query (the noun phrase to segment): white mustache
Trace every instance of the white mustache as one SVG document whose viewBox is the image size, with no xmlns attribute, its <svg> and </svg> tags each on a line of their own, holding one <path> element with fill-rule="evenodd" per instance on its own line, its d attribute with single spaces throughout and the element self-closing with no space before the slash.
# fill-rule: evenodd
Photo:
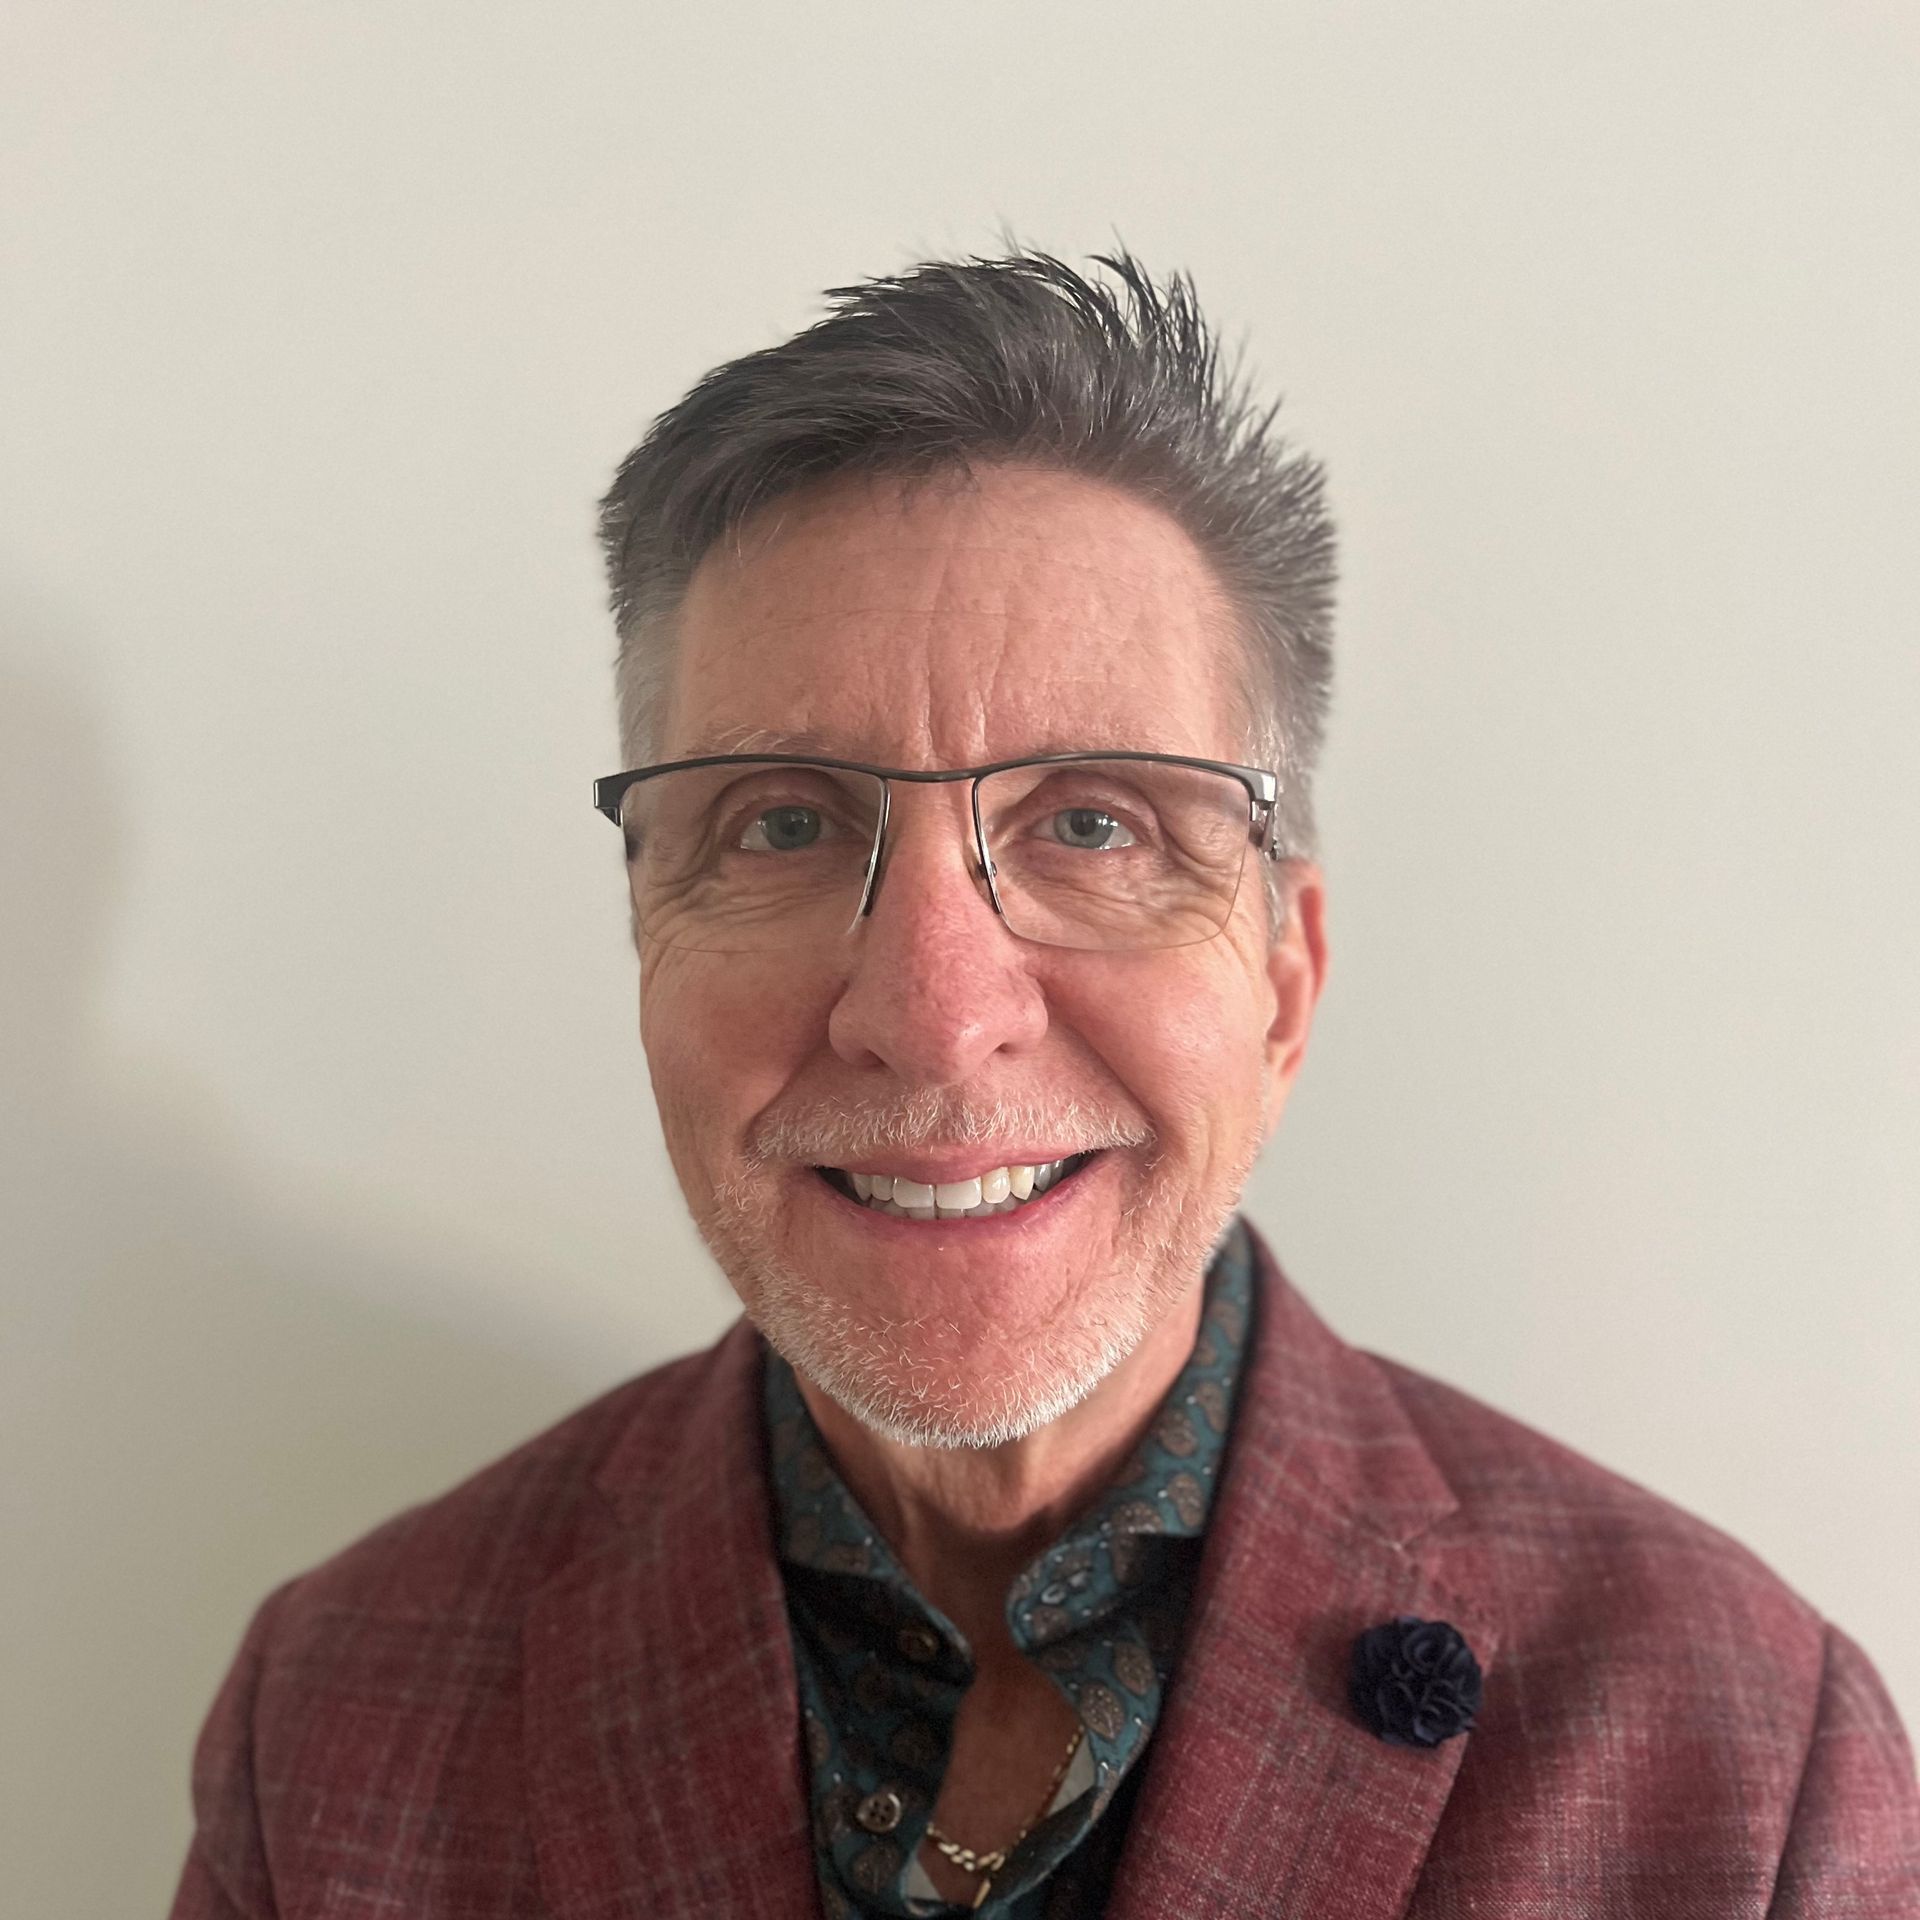
<svg viewBox="0 0 1920 1920">
<path fill-rule="evenodd" d="M 939 1089 L 924 1089 L 889 1101 L 819 1100 L 763 1115 L 751 1128 L 745 1151 L 754 1163 L 782 1161 L 831 1166 L 853 1165 L 886 1149 L 903 1150 L 932 1146 L 992 1148 L 1011 1143 L 1053 1146 L 1075 1153 L 1103 1148 L 1151 1146 L 1156 1136 L 1138 1117 L 1078 1100 L 976 1104 Z"/>
</svg>

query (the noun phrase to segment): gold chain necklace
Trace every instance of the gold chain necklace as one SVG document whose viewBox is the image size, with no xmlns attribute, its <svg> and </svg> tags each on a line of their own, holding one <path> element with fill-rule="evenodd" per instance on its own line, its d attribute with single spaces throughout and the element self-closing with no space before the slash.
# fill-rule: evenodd
<svg viewBox="0 0 1920 1920">
<path fill-rule="evenodd" d="M 1083 1733 L 1077 1726 L 1036 1810 L 1015 1834 L 998 1849 L 983 1852 L 961 1845 L 942 1832 L 930 1820 L 923 1833 L 941 1855 L 965 1872 L 980 1876 L 982 1883 L 972 1903 L 975 1910 L 982 1906 L 990 1893 L 994 1878 L 1004 1867 L 1009 1856 L 1046 1814 L 1079 1749 Z"/>
</svg>

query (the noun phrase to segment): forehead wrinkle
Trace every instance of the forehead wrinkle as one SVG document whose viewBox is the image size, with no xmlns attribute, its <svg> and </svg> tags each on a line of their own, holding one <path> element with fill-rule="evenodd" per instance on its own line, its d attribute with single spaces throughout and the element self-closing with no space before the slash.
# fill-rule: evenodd
<svg viewBox="0 0 1920 1920">
<path fill-rule="evenodd" d="M 937 646 L 915 660 L 897 662 L 891 675 L 865 681 L 851 701 L 843 684 L 833 683 L 826 711 L 802 694 L 769 715 L 762 680 L 700 675 L 684 708 L 687 739 L 670 750 L 676 759 L 714 753 L 791 752 L 925 769 L 1055 752 L 1140 750 L 1238 756 L 1239 738 L 1213 738 L 1184 722 L 1194 719 L 1232 726 L 1221 700 L 1208 701 L 1208 712 L 1193 716 L 1182 699 L 1141 703 L 1129 650 L 1119 643 L 1105 655 L 1069 650 L 1039 679 L 1022 666 L 1011 635 L 995 634 L 987 653 L 976 648 L 963 670 Z M 1207 676 L 1219 671 L 1219 640 L 1212 635 L 1194 666 Z M 752 637 L 742 637 L 738 649 L 752 658 Z M 1051 623 L 1079 639 L 1089 630 Z M 1078 719 L 1062 719 L 1062 706 L 1078 710 Z"/>
<path fill-rule="evenodd" d="M 681 760 L 721 754 L 793 754 L 879 766 L 892 765 L 885 743 L 862 737 L 857 732 L 833 733 L 811 728 L 782 728 L 730 724 L 702 734 L 673 757 Z M 993 757 L 996 762 L 1077 752 L 1178 752 L 1179 748 L 1140 738 L 1134 731 L 1097 726 L 1065 732 L 1041 731 L 1029 737 L 1021 746 Z M 946 767 L 930 765 L 905 768 L 909 771 L 946 771 Z"/>
<path fill-rule="evenodd" d="M 998 655 L 1010 648 L 1009 629 L 1021 625 L 1037 633 L 1079 637 L 1123 646 L 1148 622 L 1143 619 L 1112 620 L 1092 617 L 1091 610 L 1020 609 L 1017 619 L 1006 617 L 1004 599 L 991 605 L 985 595 L 971 603 L 950 609 L 903 609 L 878 601 L 770 618 L 736 626 L 726 622 L 718 632 L 710 630 L 707 645 L 728 652 L 751 652 L 766 638 L 806 637 L 809 629 L 822 629 L 821 639 L 829 644 L 835 629 L 897 621 L 931 641 L 949 643 L 946 649 L 928 655 L 935 666 L 950 656 L 952 639 L 978 639 L 977 631 L 969 627 L 960 635 L 939 632 L 943 626 L 992 614 L 1000 631 L 990 643 Z M 1217 637 L 1209 622 L 1201 624 L 1197 633 L 1211 645 Z"/>
<path fill-rule="evenodd" d="M 1051 751 L 1134 749 L 1220 754 L 1239 745 L 1230 684 L 1217 677 L 1234 643 L 1231 598 L 1186 532 L 1139 500 L 1116 494 L 1125 516 L 1053 513 L 1058 496 L 1043 497 L 1029 526 L 1020 494 L 931 527 L 894 508 L 795 514 L 690 582 L 682 657 L 705 656 L 675 704 L 701 751 L 802 751 L 928 770 Z M 1212 681 L 1226 697 L 1206 697 L 1193 679 Z"/>
<path fill-rule="evenodd" d="M 993 558 L 1013 563 L 975 578 L 956 577 L 958 554 L 943 554 L 937 577 L 915 592 L 887 591 L 804 611 L 789 611 L 777 582 L 757 583 L 738 595 L 746 604 L 727 609 L 728 587 L 714 583 L 723 604 L 701 606 L 705 626 L 732 629 L 742 643 L 762 634 L 785 634 L 811 626 L 881 619 L 937 624 L 966 619 L 993 618 L 1010 625 L 1016 621 L 1119 638 L 1157 598 L 1151 591 L 1117 595 L 1110 589 L 1128 582 L 1113 569 L 1062 560 L 1038 548 L 1026 556 L 995 553 Z M 1181 602 L 1180 610 L 1202 628 L 1211 627 L 1223 609 L 1210 581 L 1203 603 Z M 1070 597 L 1060 592 L 1062 573 L 1082 584 Z"/>
</svg>

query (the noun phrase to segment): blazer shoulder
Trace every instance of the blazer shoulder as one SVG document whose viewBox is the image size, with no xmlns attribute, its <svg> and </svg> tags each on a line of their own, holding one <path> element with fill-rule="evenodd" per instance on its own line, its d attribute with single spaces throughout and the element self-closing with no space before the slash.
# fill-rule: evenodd
<svg viewBox="0 0 1920 1920">
<path fill-rule="evenodd" d="M 1482 1713 L 1448 1807 L 1446 1864 L 1429 1869 L 1436 1895 L 1447 1877 L 1486 1871 L 1498 1885 L 1550 1861 L 1562 1880 L 1541 1911 L 1639 1911 L 1664 1899 L 1682 1857 L 1697 1884 L 1744 1890 L 1755 1914 L 1907 1913 L 1920 1882 L 1920 1811 L 1906 1736 L 1871 1660 L 1752 1552 L 1718 1527 L 1465 1393 L 1389 1360 L 1375 1361 L 1458 1505 L 1435 1526 L 1432 1547 L 1449 1589 L 1475 1594 L 1498 1624 Z"/>
<path fill-rule="evenodd" d="M 1746 1657 L 1780 1657 L 1810 1681 L 1819 1673 L 1825 1624 L 1817 1612 L 1756 1554 L 1715 1525 L 1539 1431 L 1460 1390 L 1393 1361 L 1373 1356 L 1460 1505 L 1446 1526 L 1455 1537 L 1471 1536 L 1504 1572 L 1503 1587 L 1557 1613 L 1608 1621 L 1616 1632 L 1637 1626 L 1665 1642 L 1697 1634 L 1722 1648 L 1739 1641 Z"/>
<path fill-rule="evenodd" d="M 671 1361 L 608 1390 L 437 1496 L 400 1512 L 276 1591 L 273 1600 L 283 1631 L 301 1618 L 339 1613 L 442 1620 L 511 1611 L 556 1570 L 589 1548 L 613 1523 L 612 1509 L 599 1481 L 609 1460 L 641 1436 L 667 1442 L 701 1400 L 724 1340 L 718 1346 Z"/>
</svg>

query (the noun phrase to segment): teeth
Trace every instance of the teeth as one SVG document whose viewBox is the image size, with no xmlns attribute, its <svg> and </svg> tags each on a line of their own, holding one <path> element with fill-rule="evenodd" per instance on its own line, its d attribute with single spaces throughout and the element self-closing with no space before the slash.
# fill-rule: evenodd
<svg viewBox="0 0 1920 1920">
<path fill-rule="evenodd" d="M 1064 1174 L 1068 1161 L 1058 1160 L 1047 1164 L 997 1167 L 971 1179 L 934 1185 L 882 1174 L 849 1173 L 845 1176 L 858 1197 L 874 1209 L 896 1217 L 909 1217 L 917 1220 L 979 1218 L 1012 1212 L 1030 1199 L 1050 1189 Z"/>
<path fill-rule="evenodd" d="M 981 1179 L 976 1178 L 954 1183 L 942 1183 L 935 1188 L 935 1205 L 941 1217 L 957 1217 L 963 1213 L 981 1206 L 983 1186 Z"/>
</svg>

